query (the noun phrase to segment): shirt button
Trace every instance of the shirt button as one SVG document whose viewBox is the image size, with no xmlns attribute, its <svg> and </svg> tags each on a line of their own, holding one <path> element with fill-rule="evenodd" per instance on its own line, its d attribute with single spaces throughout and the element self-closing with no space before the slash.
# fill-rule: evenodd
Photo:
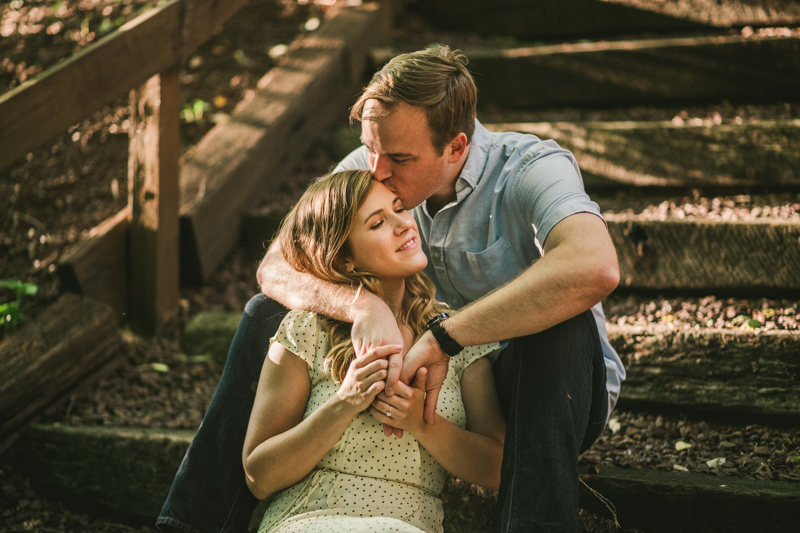
<svg viewBox="0 0 800 533">
<path fill-rule="evenodd" d="M 452 304 L 457 305 L 459 302 L 458 298 L 453 298 L 452 300 Z"/>
<path fill-rule="evenodd" d="M 433 258 L 439 259 L 441 256 L 440 252 L 436 251 L 438 252 L 434 252 L 433 256 L 435 257 Z"/>
</svg>

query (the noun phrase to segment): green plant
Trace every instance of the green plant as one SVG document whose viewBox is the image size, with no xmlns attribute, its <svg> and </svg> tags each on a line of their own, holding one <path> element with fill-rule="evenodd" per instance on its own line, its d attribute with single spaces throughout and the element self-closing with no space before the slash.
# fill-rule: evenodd
<svg viewBox="0 0 800 533">
<path fill-rule="evenodd" d="M 38 286 L 33 283 L 27 283 L 14 280 L 0 280 L 0 287 L 17 291 L 17 300 L 0 305 L 0 326 L 7 330 L 16 327 L 20 322 L 24 320 L 24 316 L 20 310 L 20 306 L 23 295 L 30 296 L 36 295 L 38 291 Z"/>
</svg>

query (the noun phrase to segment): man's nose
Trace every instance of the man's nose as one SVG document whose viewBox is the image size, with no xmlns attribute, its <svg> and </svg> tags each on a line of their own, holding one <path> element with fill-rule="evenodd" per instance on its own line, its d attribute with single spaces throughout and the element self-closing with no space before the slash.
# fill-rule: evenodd
<svg viewBox="0 0 800 533">
<path fill-rule="evenodd" d="M 391 171 L 389 163 L 386 159 L 378 155 L 373 158 L 372 164 L 370 170 L 374 177 L 379 181 L 383 181 L 391 176 Z"/>
</svg>

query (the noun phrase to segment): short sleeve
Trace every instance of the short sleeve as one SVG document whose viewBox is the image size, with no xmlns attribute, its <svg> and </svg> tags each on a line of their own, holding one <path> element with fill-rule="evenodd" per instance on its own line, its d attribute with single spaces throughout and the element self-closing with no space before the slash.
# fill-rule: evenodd
<svg viewBox="0 0 800 533">
<path fill-rule="evenodd" d="M 318 338 L 317 323 L 317 315 L 309 311 L 290 311 L 283 319 L 275 335 L 271 338 L 270 343 L 278 342 L 288 350 L 301 358 L 313 369 L 315 365 Z"/>
<path fill-rule="evenodd" d="M 544 245 L 550 231 L 562 220 L 573 214 L 584 212 L 595 214 L 602 219 L 599 206 L 589 198 L 584 189 L 583 183 L 577 163 L 571 153 L 562 149 L 552 141 L 541 141 L 532 153 L 530 163 L 526 164 L 515 181 L 513 199 L 523 219 L 534 227 L 538 241 Z"/>
<path fill-rule="evenodd" d="M 338 172 L 348 170 L 369 170 L 369 165 L 367 157 L 368 153 L 366 147 L 362 145 L 358 148 L 354 150 L 349 154 L 336 166 L 332 172 Z"/>
<path fill-rule="evenodd" d="M 452 362 L 455 371 L 460 381 L 463 370 L 482 357 L 488 357 L 491 364 L 494 363 L 499 355 L 501 346 L 498 342 L 466 347 L 462 352 L 455 356 Z"/>
</svg>

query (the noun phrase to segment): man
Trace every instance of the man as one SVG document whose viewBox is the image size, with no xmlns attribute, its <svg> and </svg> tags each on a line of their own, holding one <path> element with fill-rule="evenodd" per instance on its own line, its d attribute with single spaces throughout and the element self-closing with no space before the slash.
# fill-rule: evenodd
<svg viewBox="0 0 800 533">
<path fill-rule="evenodd" d="M 577 531 L 578 455 L 600 436 L 626 374 L 618 357 L 608 343 L 600 301 L 616 287 L 619 277 L 616 255 L 597 205 L 586 196 L 574 157 L 553 142 L 515 133 L 491 134 L 476 119 L 477 92 L 463 56 L 441 46 L 397 57 L 376 74 L 355 105 L 350 116 L 361 121 L 363 146 L 342 161 L 336 170 L 366 168 L 400 198 L 416 219 L 429 263 L 425 271 L 437 286 L 437 297 L 461 311 L 428 330 L 405 354 L 391 358 L 386 391 L 391 395 L 398 379 L 408 380 L 421 365 L 429 368 L 425 418 L 432 424 L 439 389 L 451 355 L 463 346 L 502 340 L 504 348 L 493 369 L 501 402 L 508 421 L 497 513 L 497 531 Z M 197 477 L 201 462 L 226 460 L 223 449 L 235 449 L 232 433 L 245 435 L 224 408 L 248 411 L 246 383 L 257 378 L 263 354 L 242 362 L 278 325 L 263 326 L 267 316 L 279 319 L 284 310 L 264 297 L 251 300 L 233 344 L 223 377 L 203 426 L 184 460 L 158 523 L 162 528 L 171 525 L 189 533 L 231 529 L 246 513 L 249 495 L 231 481 L 226 487 L 225 517 L 203 529 L 187 524 L 182 506 L 187 499 L 203 496 L 184 489 Z M 370 293 L 327 283 L 289 268 L 280 250 L 272 246 L 258 270 L 259 283 L 265 294 L 289 307 L 307 309 L 353 323 L 352 336 L 357 355 L 384 344 L 405 344 L 392 313 L 383 301 Z M 204 442 L 216 442 L 216 457 Z M 205 482 L 217 485 L 227 483 L 214 478 Z"/>
</svg>

